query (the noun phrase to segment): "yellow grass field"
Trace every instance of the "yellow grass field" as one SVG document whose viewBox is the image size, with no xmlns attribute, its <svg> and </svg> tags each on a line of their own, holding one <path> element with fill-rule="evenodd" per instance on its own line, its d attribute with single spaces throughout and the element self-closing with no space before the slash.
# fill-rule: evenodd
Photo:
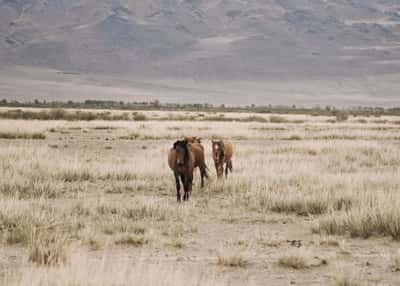
<svg viewBox="0 0 400 286">
<path fill-rule="evenodd" d="M 175 112 L 143 112 L 146 121 L 114 121 L 0 120 L 0 285 L 155 285 L 399 285 L 400 274 L 400 119 L 395 117 L 350 117 L 342 122 L 336 122 L 334 117 L 295 115 L 256 115 L 266 119 L 252 122 L 241 120 L 255 114 L 218 114 Z M 167 163 L 167 154 L 174 141 L 186 135 L 202 136 L 207 162 L 211 175 L 204 189 L 200 189 L 199 170 L 195 172 L 193 191 L 189 202 L 177 204 L 174 177 Z M 230 138 L 234 146 L 233 171 L 227 179 L 217 180 L 211 156 L 211 138 Z M 205 117 L 233 117 L 238 121 L 186 121 L 184 116 Z M 173 119 L 182 116 L 181 120 L 157 120 L 168 116 Z"/>
</svg>

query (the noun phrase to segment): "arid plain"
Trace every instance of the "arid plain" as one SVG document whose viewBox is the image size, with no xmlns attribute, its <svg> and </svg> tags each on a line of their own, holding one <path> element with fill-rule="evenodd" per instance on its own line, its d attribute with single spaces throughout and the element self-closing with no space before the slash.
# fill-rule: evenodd
<svg viewBox="0 0 400 286">
<path fill-rule="evenodd" d="M 0 120 L 0 242 L 0 285 L 305 285 L 398 285 L 400 277 L 400 117 L 351 117 L 339 122 L 333 117 L 302 115 L 259 115 L 239 113 L 215 114 L 204 112 L 144 112 L 134 113 L 125 111 L 133 120 L 118 121 Z M 167 164 L 167 154 L 175 140 L 186 135 L 196 135 L 202 137 L 210 176 L 204 189 L 200 189 L 200 179 L 197 169 L 190 201 L 178 204 L 176 200 L 174 178 Z M 234 145 L 233 172 L 227 179 L 217 180 L 211 156 L 211 138 L 229 138 Z M 235 117 L 238 121 L 226 122 L 217 118 Z"/>
</svg>

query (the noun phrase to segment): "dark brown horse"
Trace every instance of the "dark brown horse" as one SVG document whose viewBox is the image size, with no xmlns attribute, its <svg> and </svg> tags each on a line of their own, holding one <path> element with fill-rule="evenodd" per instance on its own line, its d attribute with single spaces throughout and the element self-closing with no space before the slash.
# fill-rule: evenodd
<svg viewBox="0 0 400 286">
<path fill-rule="evenodd" d="M 178 140 L 173 144 L 173 148 L 171 148 L 169 153 L 168 160 L 169 166 L 174 173 L 176 185 L 177 195 L 177 201 L 180 203 L 181 199 L 180 188 L 181 190 L 180 181 L 181 180 L 183 185 L 184 191 L 184 195 L 183 200 L 185 201 L 189 199 L 189 194 L 192 188 L 193 175 L 194 165 L 194 155 L 190 150 L 188 142 L 185 140 Z"/>
<path fill-rule="evenodd" d="M 218 178 L 222 177 L 224 172 L 224 163 L 226 164 L 225 169 L 225 175 L 227 178 L 228 174 L 228 168 L 232 173 L 232 161 L 231 161 L 233 153 L 232 143 L 226 140 L 212 140 L 212 153 Z"/>
<path fill-rule="evenodd" d="M 174 144 L 169 153 L 168 160 L 169 166 L 174 173 L 176 185 L 177 195 L 177 200 L 181 202 L 180 188 L 181 190 L 180 181 L 181 181 L 183 185 L 184 191 L 184 201 L 187 201 L 189 198 L 189 194 L 192 190 L 193 178 L 193 172 L 196 167 L 199 167 L 200 171 L 201 179 L 201 186 L 204 187 L 204 177 L 208 177 L 207 172 L 207 167 L 204 160 L 204 148 L 198 143 L 190 143 L 186 140 L 177 140 Z"/>
</svg>

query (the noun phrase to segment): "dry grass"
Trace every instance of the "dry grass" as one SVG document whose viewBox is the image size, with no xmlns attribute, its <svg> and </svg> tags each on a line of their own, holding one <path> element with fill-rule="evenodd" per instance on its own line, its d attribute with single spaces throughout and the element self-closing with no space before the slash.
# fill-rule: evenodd
<svg viewBox="0 0 400 286">
<path fill-rule="evenodd" d="M 328 216 L 321 219 L 319 223 L 319 230 L 328 234 L 344 234 L 348 232 L 352 237 L 358 237 L 367 238 L 374 235 L 387 235 L 396 240 L 400 240 L 400 220 L 399 201 L 397 196 L 392 197 L 382 194 L 365 198 L 356 206 L 345 212 L 340 214 L 331 214 Z"/>
<path fill-rule="evenodd" d="M 238 267 L 243 268 L 249 265 L 249 261 L 239 254 L 220 254 L 218 257 L 217 263 L 219 266 L 230 267 Z"/>
<path fill-rule="evenodd" d="M 288 120 L 284 117 L 276 115 L 275 116 L 273 115 L 269 117 L 269 121 L 272 123 L 286 123 Z"/>
<path fill-rule="evenodd" d="M 32 229 L 31 235 L 29 243 L 29 259 L 30 261 L 40 265 L 58 265 L 66 262 L 66 252 L 68 245 L 68 235 L 62 232 L 58 232 L 54 227 L 42 227 Z"/>
<path fill-rule="evenodd" d="M 124 245 L 128 246 L 139 247 L 149 243 L 149 240 L 142 235 L 129 235 L 126 234 L 121 237 L 116 239 L 114 242 L 117 245 Z"/>
<path fill-rule="evenodd" d="M 43 140 L 46 138 L 45 134 L 41 133 L 30 133 L 22 132 L 0 132 L 0 139 L 26 139 Z"/>
<path fill-rule="evenodd" d="M 288 254 L 279 258 L 278 263 L 280 266 L 288 268 L 299 269 L 304 269 L 309 267 L 307 260 L 307 258 L 302 255 L 298 254 Z"/>
<path fill-rule="evenodd" d="M 280 282 L 278 276 L 291 271 L 326 264 L 306 253 L 288 251 L 293 247 L 288 241 L 301 240 L 303 246 L 312 245 L 319 257 L 341 247 L 341 239 L 357 244 L 351 237 L 370 238 L 365 243 L 392 250 L 395 246 L 378 244 L 374 236 L 386 236 L 400 241 L 400 198 L 398 194 L 400 183 L 400 154 L 398 146 L 399 128 L 396 118 L 382 118 L 386 123 L 374 123 L 369 119 L 359 121 L 351 117 L 337 124 L 326 123 L 327 117 L 317 117 L 285 115 L 271 121 L 270 114 L 248 120 L 251 114 L 230 114 L 232 122 L 151 121 L 155 114 L 145 112 L 147 120 L 139 122 L 79 121 L 69 122 L 53 120 L 36 122 L 7 120 L 0 120 L 0 132 L 24 134 L 40 133 L 46 136 L 43 142 L 26 138 L 14 141 L 0 140 L 0 245 L 7 251 L 19 250 L 17 256 L 22 260 L 31 262 L 24 265 L 4 266 L 16 271 L 1 277 L 8 280 L 4 285 L 55 285 L 89 285 L 88 281 L 100 282 L 92 285 L 124 285 L 125 281 L 145 285 L 159 268 L 163 269 L 168 264 L 163 259 L 186 266 L 190 264 L 202 271 L 198 276 L 191 268 L 187 274 L 194 285 L 225 285 L 225 281 L 203 280 L 211 273 L 230 270 L 215 266 L 215 256 L 221 241 L 234 241 L 233 247 L 246 249 L 223 251 L 217 258 L 217 265 L 250 269 L 259 281 Z M 172 174 L 167 164 L 167 152 L 175 139 L 188 134 L 195 134 L 203 138 L 211 178 L 202 191 L 197 170 L 190 202 L 178 205 L 175 200 L 175 187 Z M 212 160 L 210 139 L 215 137 L 230 137 L 234 144 L 233 172 L 227 180 L 216 181 Z M 113 273 L 110 267 L 118 258 L 126 257 L 125 264 L 145 260 L 143 267 L 152 266 L 155 259 L 161 259 L 154 273 L 142 274 L 143 282 L 134 271 Z M 265 278 L 259 268 L 279 262 L 281 274 L 272 269 Z M 108 265 L 100 264 L 99 253 L 111 252 L 114 260 Z M 92 263 L 78 260 L 76 265 L 72 254 L 76 252 L 91 255 Z M 189 282 L 172 273 L 170 279 L 180 285 Z M 239 270 L 237 274 L 239 284 L 249 284 Z M 345 236 L 336 238 L 318 236 L 311 231 L 322 234 Z M 163 281 L 153 281 L 153 285 L 173 285 Z M 345 260 L 348 256 L 340 254 L 334 260 Z M 138 269 L 133 264 L 120 269 Z M 232 286 L 232 273 L 227 273 L 231 280 L 226 283 Z M 179 113 L 170 116 L 193 116 Z M 48 265 L 63 264 L 56 269 Z M 329 284 L 326 276 L 321 283 Z M 351 248 L 353 254 L 358 254 L 356 248 Z M 360 270 L 361 261 L 354 269 Z M 160 113 L 158 118 L 170 115 Z M 203 120 L 211 115 L 204 113 Z"/>
</svg>

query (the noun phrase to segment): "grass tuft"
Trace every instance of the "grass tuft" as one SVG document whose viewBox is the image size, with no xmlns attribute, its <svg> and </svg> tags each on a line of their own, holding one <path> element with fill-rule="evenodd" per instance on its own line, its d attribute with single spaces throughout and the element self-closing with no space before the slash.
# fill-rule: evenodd
<svg viewBox="0 0 400 286">
<path fill-rule="evenodd" d="M 62 232 L 58 232 L 51 228 L 45 228 L 33 228 L 30 239 L 29 244 L 29 261 L 33 262 L 39 265 L 58 265 L 62 264 L 66 262 L 66 249 L 68 245 L 67 235 Z"/>
<path fill-rule="evenodd" d="M 233 255 L 219 255 L 218 258 L 217 263 L 219 266 L 232 267 L 238 267 L 243 268 L 249 265 L 249 262 L 244 258 L 240 255 L 236 254 L 231 254 Z"/>
<path fill-rule="evenodd" d="M 305 257 L 298 254 L 292 254 L 290 255 L 284 255 L 283 257 L 279 258 L 278 264 L 283 267 L 288 268 L 299 269 L 303 269 L 308 268 L 307 262 Z"/>
</svg>

